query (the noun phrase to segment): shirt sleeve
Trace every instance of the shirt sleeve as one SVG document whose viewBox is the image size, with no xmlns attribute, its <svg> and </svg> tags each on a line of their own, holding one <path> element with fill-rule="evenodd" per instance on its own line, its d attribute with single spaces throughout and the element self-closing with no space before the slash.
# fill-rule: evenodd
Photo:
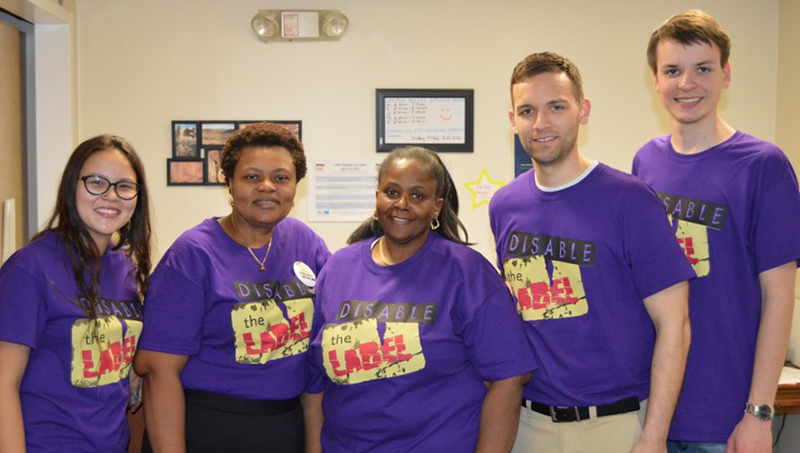
<svg viewBox="0 0 800 453">
<path fill-rule="evenodd" d="M 0 340 L 26 346 L 32 349 L 36 349 L 43 334 L 46 321 L 46 297 L 42 289 L 47 283 L 39 281 L 18 264 L 18 260 L 12 258 L 0 271 Z"/>
<path fill-rule="evenodd" d="M 205 295 L 203 289 L 187 279 L 179 270 L 169 265 L 158 267 L 151 278 L 144 306 L 144 326 L 138 348 L 146 350 L 182 355 L 194 355 L 199 353 L 201 344 L 201 330 L 206 311 L 205 304 Z"/>
<path fill-rule="evenodd" d="M 632 161 L 631 174 L 635 176 L 639 177 L 640 157 L 641 150 L 639 150 L 635 155 Z"/>
<path fill-rule="evenodd" d="M 326 384 L 327 377 L 324 374 L 324 370 L 321 369 L 321 349 L 319 346 L 320 341 L 318 338 L 324 325 L 324 320 L 322 314 L 322 305 L 321 296 L 324 285 L 324 274 L 321 274 L 317 285 L 316 292 L 317 296 L 314 303 L 314 314 L 311 329 L 311 333 L 309 345 L 309 349 L 306 355 L 306 373 L 307 383 L 305 392 L 314 394 L 322 392 Z"/>
<path fill-rule="evenodd" d="M 330 258 L 332 254 L 329 250 L 323 239 L 317 236 L 317 242 L 315 258 L 316 267 L 316 271 L 317 275 Z"/>
<path fill-rule="evenodd" d="M 472 309 L 468 300 L 460 304 L 466 309 L 462 311 L 462 336 L 468 351 L 469 360 L 477 370 L 481 380 L 496 381 L 524 374 L 538 368 L 532 350 L 524 333 L 522 320 L 518 315 L 511 295 L 498 276 L 474 276 L 474 282 L 490 283 L 488 296 Z M 468 297 L 482 291 L 471 291 L 469 285 L 464 293 Z M 491 267 L 486 262 L 486 270 L 492 271 Z"/>
<path fill-rule="evenodd" d="M 622 210 L 624 214 L 620 221 L 620 228 L 623 233 L 623 245 L 628 263 L 631 267 L 634 285 L 643 299 L 675 284 L 691 279 L 696 276 L 678 243 L 663 207 L 655 193 L 641 182 L 641 190 L 632 191 L 623 200 L 624 206 Z"/>
<path fill-rule="evenodd" d="M 490 228 L 492 232 L 495 245 L 496 257 L 496 265 L 501 274 L 502 278 L 505 279 L 503 266 L 502 259 L 502 248 L 500 244 L 500 238 L 497 236 L 500 234 L 499 229 L 500 229 L 496 219 L 497 217 L 496 212 L 495 214 L 496 205 L 490 202 L 489 211 Z"/>
<path fill-rule="evenodd" d="M 779 177 L 774 184 L 756 198 L 755 211 L 755 226 L 752 240 L 757 269 L 759 273 L 787 263 L 793 261 L 800 263 L 800 220 L 800 193 L 795 175 L 791 168 L 790 164 L 786 161 Z"/>
</svg>

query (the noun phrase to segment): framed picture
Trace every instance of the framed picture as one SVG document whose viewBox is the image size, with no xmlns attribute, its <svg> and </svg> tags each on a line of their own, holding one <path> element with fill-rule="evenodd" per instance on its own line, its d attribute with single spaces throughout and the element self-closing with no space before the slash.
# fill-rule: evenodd
<svg viewBox="0 0 800 453">
<path fill-rule="evenodd" d="M 224 146 L 227 141 L 234 132 L 236 128 L 235 123 L 231 122 L 227 123 L 207 122 L 202 123 L 202 146 L 215 145 Z"/>
<path fill-rule="evenodd" d="M 201 157 L 198 145 L 198 126 L 196 122 L 192 122 L 172 121 L 172 136 L 173 150 L 172 157 L 175 159 L 196 159 Z"/>
<path fill-rule="evenodd" d="M 167 159 L 167 170 L 168 186 L 187 185 L 204 185 L 205 160 L 201 159 L 187 160 L 189 159 Z"/>
<path fill-rule="evenodd" d="M 209 149 L 211 148 L 205 150 L 205 180 L 208 185 L 225 185 L 225 179 L 220 165 L 221 159 L 222 148 Z"/>
<path fill-rule="evenodd" d="M 208 185 L 225 185 L 225 179 L 220 167 L 222 151 L 226 143 L 236 130 L 242 129 L 249 124 L 266 122 L 280 125 L 286 128 L 295 135 L 298 139 L 302 140 L 302 122 L 298 120 L 289 121 L 251 120 L 218 120 L 212 121 L 190 120 L 172 121 L 172 158 L 167 158 L 167 186 Z"/>
<path fill-rule="evenodd" d="M 388 152 L 398 147 L 412 145 L 423 146 L 439 152 L 473 152 L 474 90 L 408 89 L 376 89 L 376 148 L 378 152 Z"/>
</svg>

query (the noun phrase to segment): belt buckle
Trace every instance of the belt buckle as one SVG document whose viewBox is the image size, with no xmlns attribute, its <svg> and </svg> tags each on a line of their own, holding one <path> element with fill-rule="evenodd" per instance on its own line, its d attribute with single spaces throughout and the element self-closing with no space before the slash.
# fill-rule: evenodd
<svg viewBox="0 0 800 453">
<path fill-rule="evenodd" d="M 575 413 L 575 417 L 574 421 L 582 421 L 578 407 L 560 406 L 548 406 L 551 418 L 554 423 L 561 423 L 568 422 L 573 420 L 560 419 L 558 414 L 557 409 L 572 409 Z"/>
</svg>

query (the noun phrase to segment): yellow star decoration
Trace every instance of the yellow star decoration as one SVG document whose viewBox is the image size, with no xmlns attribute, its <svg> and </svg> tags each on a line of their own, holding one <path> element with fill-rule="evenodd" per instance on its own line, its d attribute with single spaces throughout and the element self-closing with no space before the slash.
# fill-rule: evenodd
<svg viewBox="0 0 800 453">
<path fill-rule="evenodd" d="M 490 200 L 497 190 L 506 185 L 507 182 L 492 180 L 486 168 L 483 168 L 477 180 L 464 183 L 465 186 L 472 195 L 471 209 L 476 209 L 482 205 L 488 205 Z"/>
</svg>

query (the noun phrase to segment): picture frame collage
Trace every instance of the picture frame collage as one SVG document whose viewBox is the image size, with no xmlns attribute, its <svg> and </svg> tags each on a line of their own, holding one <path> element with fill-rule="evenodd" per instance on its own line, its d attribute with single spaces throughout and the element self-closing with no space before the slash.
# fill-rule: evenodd
<svg viewBox="0 0 800 453">
<path fill-rule="evenodd" d="M 221 120 L 217 121 L 197 120 L 176 120 L 171 122 L 172 148 L 172 157 L 167 159 L 167 186 L 203 186 L 226 185 L 220 165 L 222 151 L 226 142 L 235 131 L 243 128 L 250 124 L 263 122 L 279 124 L 287 128 L 302 141 L 302 123 L 299 119 L 294 121 L 250 120 Z"/>
</svg>

